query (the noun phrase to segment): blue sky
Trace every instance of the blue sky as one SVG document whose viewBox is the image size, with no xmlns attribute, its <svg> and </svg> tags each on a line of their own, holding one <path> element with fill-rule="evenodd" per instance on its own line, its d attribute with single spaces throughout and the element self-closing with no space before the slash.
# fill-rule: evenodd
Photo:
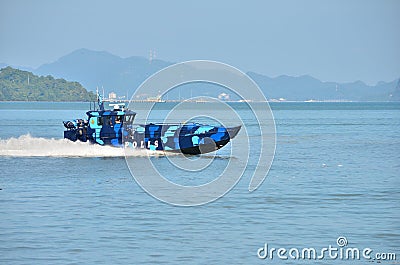
<svg viewBox="0 0 400 265">
<path fill-rule="evenodd" d="M 270 76 L 308 74 L 325 81 L 334 81 L 345 82 L 359 80 L 372 84 L 380 80 L 391 81 L 400 77 L 400 1 L 379 0 L 299 1 L 210 1 L 61 1 L 44 0 L 36 1 L 0 0 L 0 62 L 16 65 L 36 67 L 42 64 L 54 61 L 72 51 L 81 48 L 97 50 L 105 50 L 122 57 L 137 55 L 147 57 L 150 50 L 155 50 L 158 59 L 176 62 L 194 59 L 207 59 L 221 61 L 232 65 L 244 71 L 253 71 Z"/>
</svg>

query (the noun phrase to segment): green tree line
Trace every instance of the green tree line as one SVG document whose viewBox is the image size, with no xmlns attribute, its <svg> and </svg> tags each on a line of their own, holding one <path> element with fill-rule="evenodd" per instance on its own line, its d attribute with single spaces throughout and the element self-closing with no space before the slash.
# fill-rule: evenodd
<svg viewBox="0 0 400 265">
<path fill-rule="evenodd" d="M 12 68 L 13 67 L 7 67 L 0 70 L 0 101 L 92 101 L 96 99 L 96 95 L 92 92 L 88 92 L 79 82 L 70 82 L 63 79 L 56 79 L 50 75 L 46 76 L 37 76 L 30 72 Z"/>
</svg>

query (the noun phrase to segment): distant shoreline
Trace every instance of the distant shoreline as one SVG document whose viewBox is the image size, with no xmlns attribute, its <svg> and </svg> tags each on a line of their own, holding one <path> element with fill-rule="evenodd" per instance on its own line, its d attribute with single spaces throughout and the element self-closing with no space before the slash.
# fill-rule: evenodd
<svg viewBox="0 0 400 265">
<path fill-rule="evenodd" d="M 290 100 L 280 101 L 223 101 L 219 102 L 213 101 L 194 101 L 186 100 L 180 101 L 176 100 L 160 101 L 153 101 L 137 100 L 133 101 L 123 100 L 117 100 L 115 101 L 105 101 L 110 103 L 114 102 L 129 103 L 129 102 L 136 103 L 193 103 L 197 104 L 208 103 L 253 103 L 292 103 L 400 103 L 400 101 L 343 101 L 329 100 L 295 101 Z M 88 103 L 92 103 L 95 101 L 6 101 L 2 100 L 0 103 Z"/>
</svg>

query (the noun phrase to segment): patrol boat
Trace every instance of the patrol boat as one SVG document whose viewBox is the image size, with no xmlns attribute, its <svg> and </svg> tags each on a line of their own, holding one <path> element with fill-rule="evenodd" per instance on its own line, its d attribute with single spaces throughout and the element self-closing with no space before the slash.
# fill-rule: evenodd
<svg viewBox="0 0 400 265">
<path fill-rule="evenodd" d="M 171 124 L 160 123 L 140 124 L 132 124 L 137 113 L 125 108 L 125 104 L 108 104 L 114 109 L 104 109 L 104 103 L 99 95 L 98 98 L 98 108 L 87 111 L 87 119 L 77 119 L 70 121 L 63 121 L 65 129 L 64 138 L 74 141 L 90 142 L 95 144 L 119 147 L 130 147 L 134 149 L 143 149 L 176 152 L 180 152 L 193 155 L 212 152 L 221 148 L 237 135 L 242 126 L 228 128 L 221 126 L 217 126 L 195 123 Z"/>
</svg>

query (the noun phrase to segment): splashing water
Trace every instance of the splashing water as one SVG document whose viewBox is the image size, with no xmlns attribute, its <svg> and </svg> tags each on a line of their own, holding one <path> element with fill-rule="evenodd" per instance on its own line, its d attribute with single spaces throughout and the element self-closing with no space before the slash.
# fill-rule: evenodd
<svg viewBox="0 0 400 265">
<path fill-rule="evenodd" d="M 88 142 L 81 142 L 79 141 L 75 142 L 65 139 L 58 139 L 50 138 L 52 139 L 37 137 L 32 137 L 30 134 L 19 136 L 18 138 L 0 139 L 0 156 L 27 157 L 125 157 L 124 149 L 110 146 L 101 146 L 96 144 L 92 144 Z M 129 156 L 146 156 L 151 155 L 157 156 L 161 155 L 157 152 L 146 150 L 136 150 L 129 152 Z"/>
</svg>

